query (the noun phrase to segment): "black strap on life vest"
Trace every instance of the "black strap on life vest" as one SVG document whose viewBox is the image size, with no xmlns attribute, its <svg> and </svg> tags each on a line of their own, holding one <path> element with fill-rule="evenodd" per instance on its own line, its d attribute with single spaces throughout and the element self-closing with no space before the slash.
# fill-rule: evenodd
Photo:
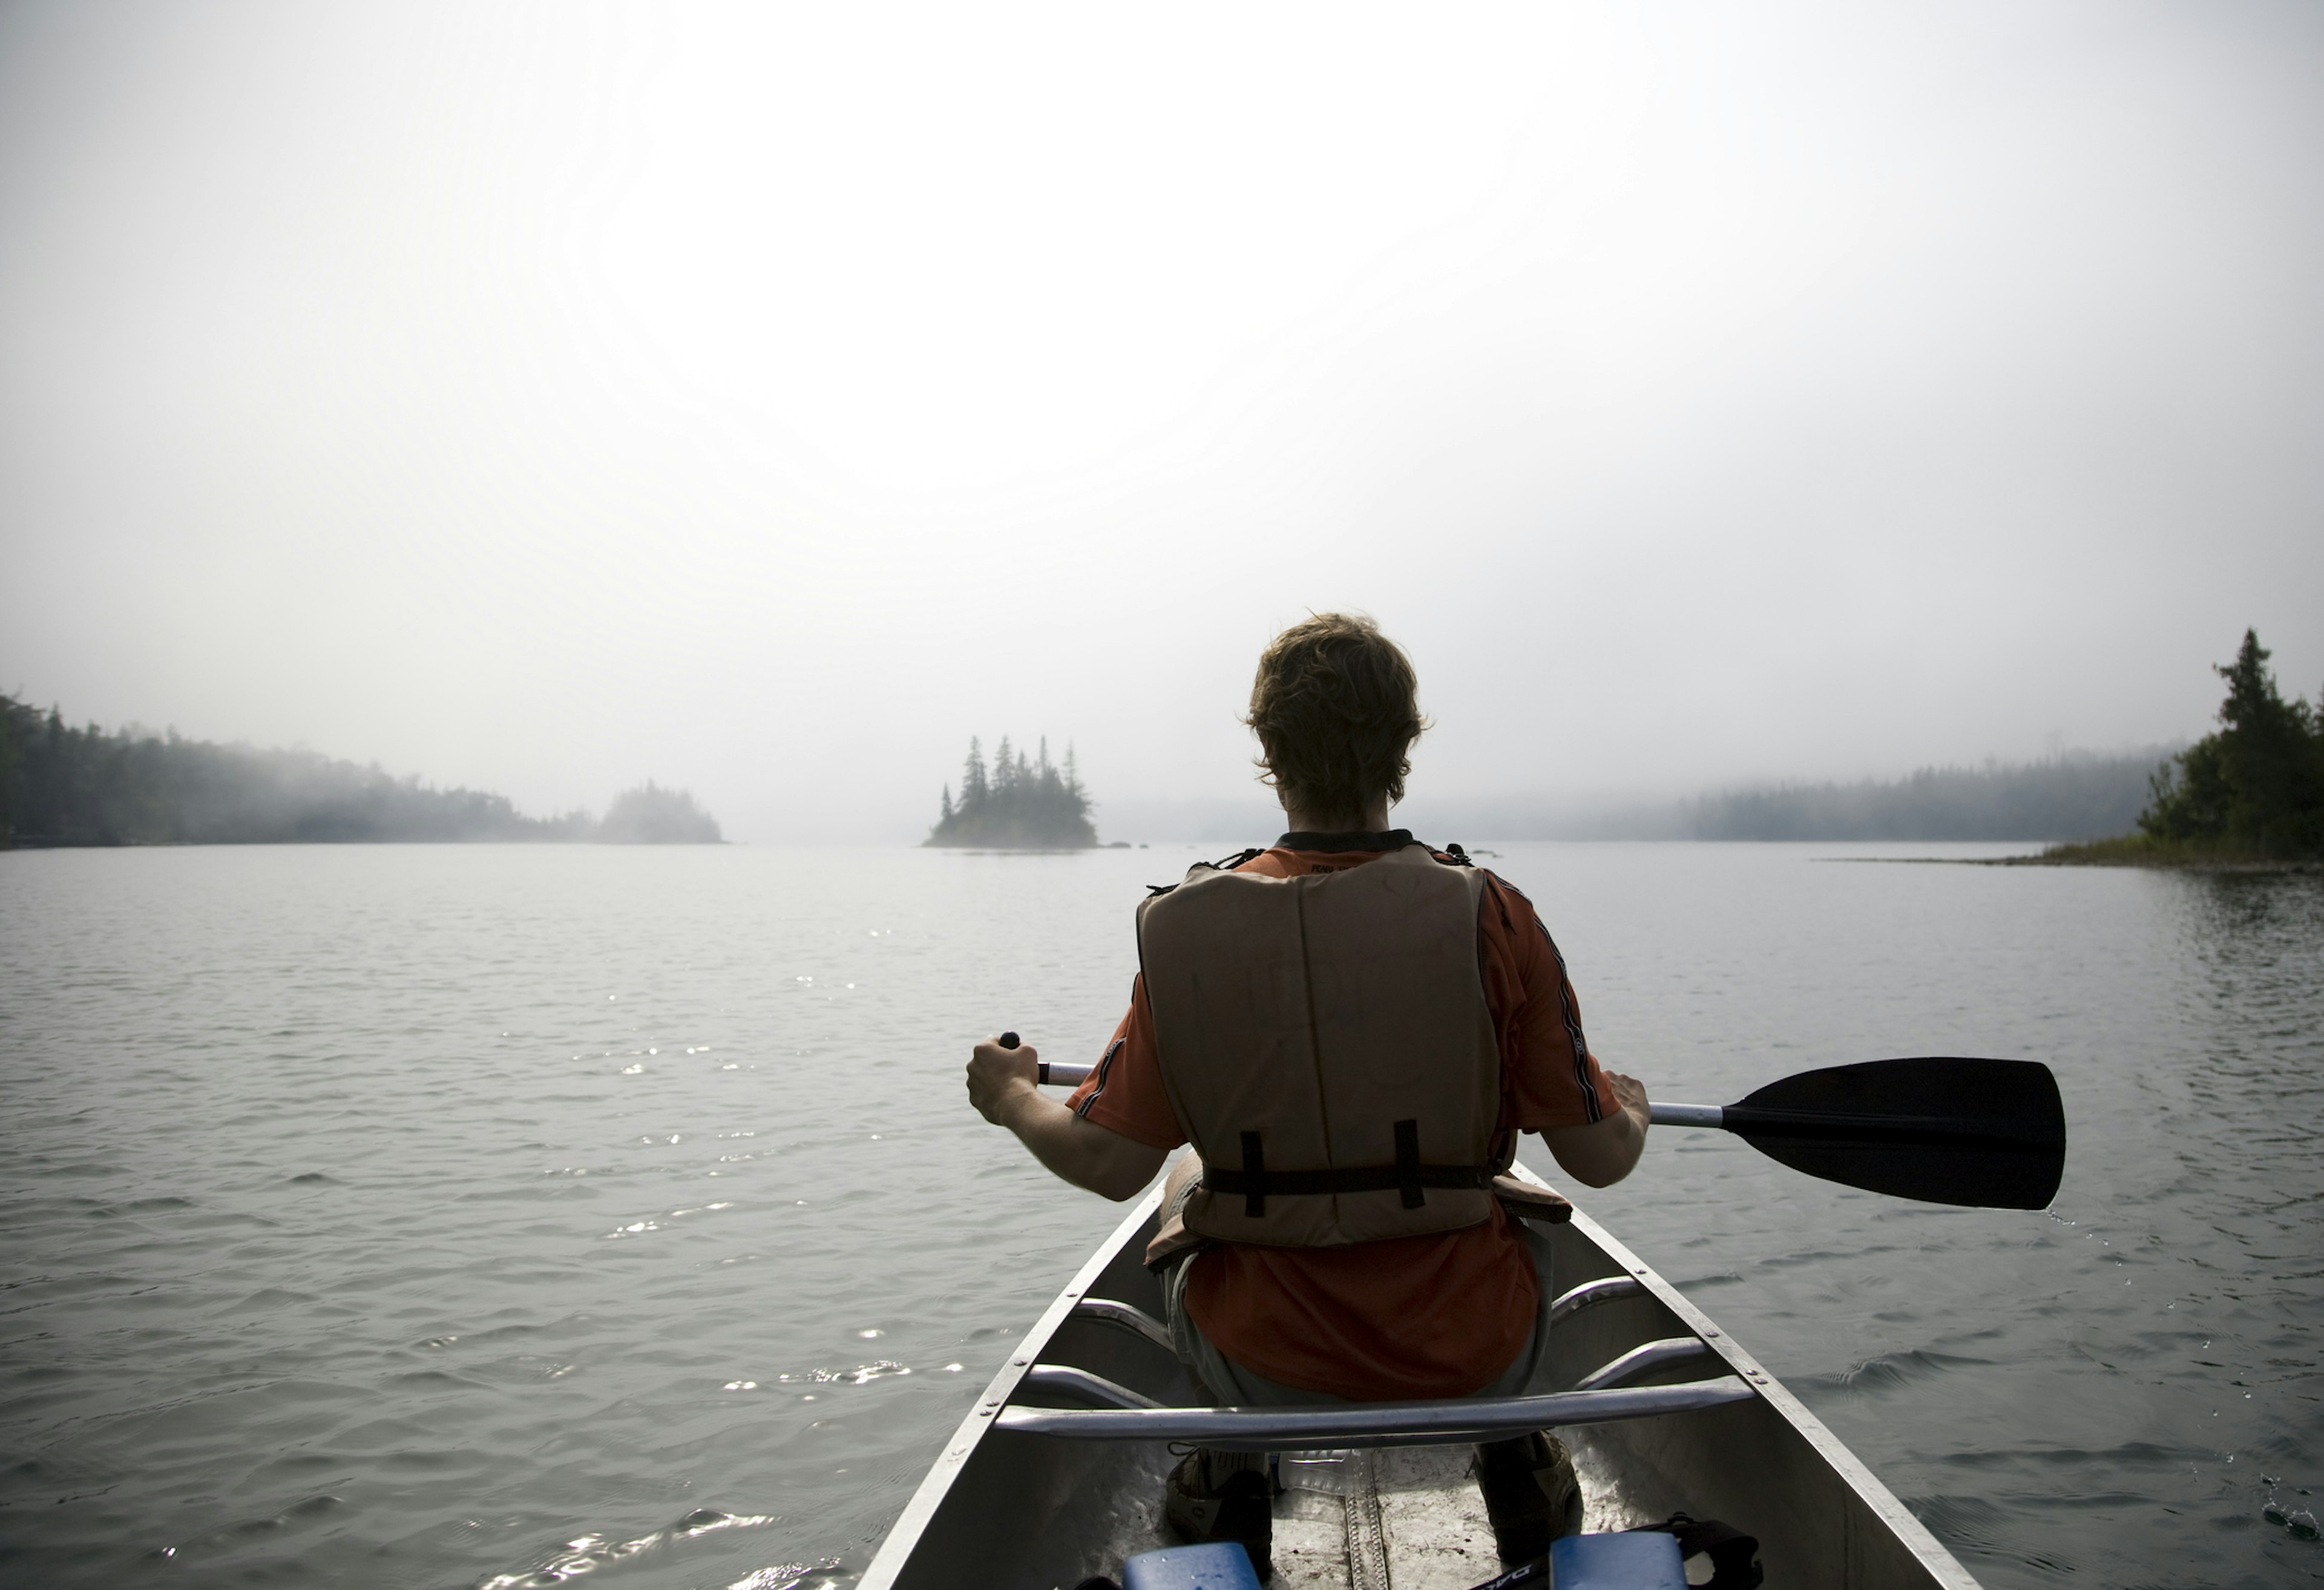
<svg viewBox="0 0 2324 1590">
<path fill-rule="evenodd" d="M 1495 1173 L 1491 1167 L 1429 1165 L 1420 1162 L 1416 1118 L 1394 1123 L 1397 1163 L 1380 1167 L 1290 1171 L 1267 1169 L 1261 1132 L 1240 1132 L 1241 1167 L 1234 1169 L 1206 1163 L 1200 1183 L 1205 1191 L 1243 1197 L 1246 1217 L 1263 1218 L 1268 1196 L 1300 1196 L 1396 1190 L 1405 1208 L 1421 1207 L 1425 1202 L 1425 1189 L 1489 1190 Z"/>
</svg>

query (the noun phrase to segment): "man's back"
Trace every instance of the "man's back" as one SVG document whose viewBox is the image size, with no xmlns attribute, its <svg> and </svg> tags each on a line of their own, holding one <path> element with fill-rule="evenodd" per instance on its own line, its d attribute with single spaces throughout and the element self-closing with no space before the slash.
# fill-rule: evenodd
<svg viewBox="0 0 2324 1590">
<path fill-rule="evenodd" d="M 1222 1242 L 1194 1255 L 1185 1306 L 1205 1337 L 1235 1363 L 1289 1387 L 1367 1400 L 1464 1395 L 1489 1382 L 1524 1349 L 1534 1328 L 1538 1298 L 1533 1264 L 1515 1224 L 1495 1206 L 1481 1223 L 1446 1232 L 1334 1246 L 1293 1247 Z M 1614 1107 L 1611 1093 L 1583 1039 L 1578 1008 L 1555 947 L 1521 893 L 1488 877 L 1476 928 L 1478 968 L 1501 1052 L 1500 1130 L 1508 1132 L 1591 1124 Z M 1169 1101 L 1150 1003 L 1141 980 L 1102 1063 L 1068 1103 L 1082 1118 L 1153 1148 L 1169 1150 L 1187 1141 Z M 1290 836 L 1243 864 L 1246 870 L 1286 878 L 1370 864 L 1410 838 L 1407 835 Z"/>
</svg>

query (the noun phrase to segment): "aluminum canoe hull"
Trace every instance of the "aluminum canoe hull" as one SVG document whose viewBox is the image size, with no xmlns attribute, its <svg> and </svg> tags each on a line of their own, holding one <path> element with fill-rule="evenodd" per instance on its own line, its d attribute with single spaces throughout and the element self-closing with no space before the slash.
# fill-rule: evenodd
<svg viewBox="0 0 2324 1590">
<path fill-rule="evenodd" d="M 1752 1355 L 1627 1248 L 1578 1210 L 1570 1223 L 1540 1228 L 1554 1244 L 1556 1288 L 1626 1276 L 1638 1286 L 1561 1322 L 1552 1334 L 1553 1380 L 1567 1387 L 1645 1343 L 1695 1337 L 1708 1352 L 1648 1372 L 1633 1384 L 1671 1384 L 1731 1373 L 1750 1389 L 1744 1400 L 1675 1414 L 1563 1428 L 1584 1480 L 1593 1530 L 1657 1521 L 1677 1511 L 1720 1520 L 1756 1537 L 1771 1590 L 1824 1585 L 1858 1590 L 1976 1590 L 1977 1582 L 1878 1480 Z M 1041 1316 L 956 1428 L 866 1569 L 860 1590 L 1068 1590 L 1089 1574 L 1118 1576 L 1126 1555 L 1175 1542 L 1161 1530 L 1162 1479 L 1176 1459 L 1167 1441 L 1071 1440 L 995 1425 L 1005 1408 L 1086 1406 L 1027 1378 L 1036 1364 L 1077 1368 L 1173 1408 L 1203 1401 L 1175 1359 L 1151 1341 L 1076 1307 L 1103 1298 L 1160 1315 L 1159 1288 L 1140 1261 L 1161 1194 L 1158 1187 L 1135 1207 Z M 1463 1477 L 1466 1445 L 1395 1454 L 1303 1453 L 1284 1468 L 1316 1476 L 1277 1507 L 1277 1590 L 1344 1584 L 1351 1590 L 1462 1590 L 1498 1572 L 1473 1484 Z"/>
</svg>

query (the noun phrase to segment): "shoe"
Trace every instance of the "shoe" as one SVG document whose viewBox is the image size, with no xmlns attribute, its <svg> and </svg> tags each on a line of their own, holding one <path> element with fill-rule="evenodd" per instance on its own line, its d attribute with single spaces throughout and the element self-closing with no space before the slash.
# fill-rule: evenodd
<svg viewBox="0 0 2324 1590">
<path fill-rule="evenodd" d="M 1272 1484 L 1264 1466 L 1254 1467 L 1238 1455 L 1215 1454 L 1199 1448 L 1184 1458 L 1170 1474 L 1166 1488 L 1166 1521 L 1188 1545 L 1229 1541 L 1242 1545 L 1257 1577 L 1263 1583 L 1271 1579 Z"/>
<path fill-rule="evenodd" d="M 1541 1431 L 1526 1437 L 1478 1446 L 1475 1469 L 1501 1561 L 1513 1567 L 1545 1556 L 1554 1540 L 1582 1531 L 1584 1499 L 1569 1453 L 1562 1441 Z"/>
</svg>

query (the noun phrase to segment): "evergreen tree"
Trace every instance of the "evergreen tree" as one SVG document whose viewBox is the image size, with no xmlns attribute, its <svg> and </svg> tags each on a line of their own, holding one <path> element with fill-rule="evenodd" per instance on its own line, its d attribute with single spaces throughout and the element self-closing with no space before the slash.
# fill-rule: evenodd
<svg viewBox="0 0 2324 1590">
<path fill-rule="evenodd" d="M 2138 820 L 2141 829 L 2154 839 L 2194 843 L 2232 853 L 2279 857 L 2324 853 L 2324 718 L 2304 700 L 2284 701 L 2266 664 L 2270 654 L 2248 629 L 2233 663 L 2214 669 L 2229 686 L 2218 716 L 2222 726 L 2156 771 L 2151 784 L 2152 800 Z"/>
<path fill-rule="evenodd" d="M 979 740 L 973 736 L 963 775 L 964 789 L 961 800 L 962 810 L 973 809 L 981 804 L 988 791 L 987 774 Z"/>
</svg>

